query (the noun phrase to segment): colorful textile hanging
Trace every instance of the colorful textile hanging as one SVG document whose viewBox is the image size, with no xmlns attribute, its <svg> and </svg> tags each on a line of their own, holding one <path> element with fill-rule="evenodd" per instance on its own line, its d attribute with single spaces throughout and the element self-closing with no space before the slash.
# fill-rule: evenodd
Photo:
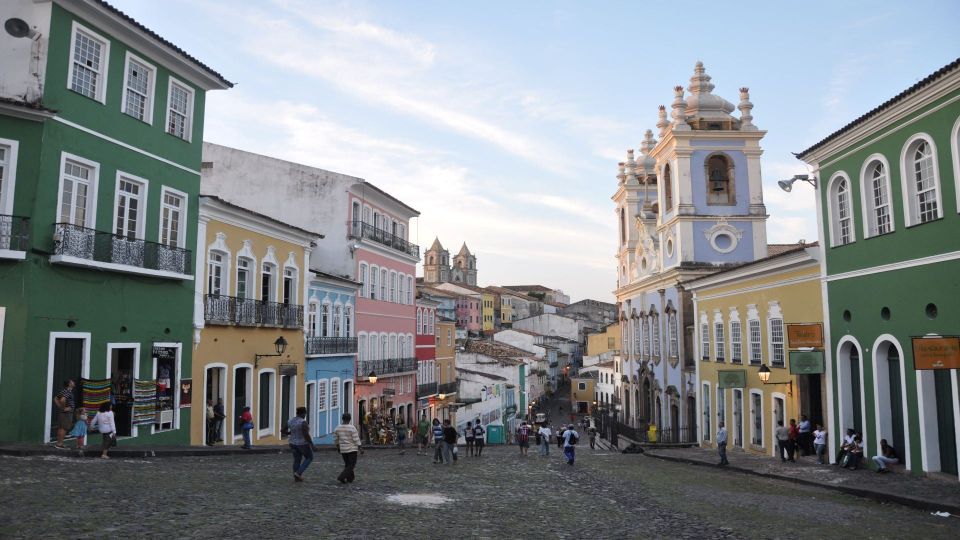
<svg viewBox="0 0 960 540">
<path fill-rule="evenodd" d="M 99 410 L 100 406 L 106 403 L 110 402 L 111 392 L 111 381 L 108 379 L 99 380 L 81 379 L 82 408 L 83 406 L 86 410 L 87 419 L 92 419 Z"/>
<path fill-rule="evenodd" d="M 157 395 L 157 384 L 155 380 L 136 380 L 134 383 L 134 393 L 133 424 L 137 425 L 152 424 L 156 423 Z"/>
</svg>

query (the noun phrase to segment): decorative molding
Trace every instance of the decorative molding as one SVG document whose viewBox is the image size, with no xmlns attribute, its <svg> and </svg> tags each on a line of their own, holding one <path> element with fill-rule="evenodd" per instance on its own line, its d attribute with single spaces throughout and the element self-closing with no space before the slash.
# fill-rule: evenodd
<svg viewBox="0 0 960 540">
<path fill-rule="evenodd" d="M 735 250 L 739 242 L 743 235 L 743 231 L 728 223 L 726 217 L 720 217 L 714 225 L 704 231 L 704 235 L 714 250 L 720 253 L 729 253 Z M 717 238 L 724 235 L 730 236 L 730 246 L 722 249 L 716 242 Z"/>
</svg>

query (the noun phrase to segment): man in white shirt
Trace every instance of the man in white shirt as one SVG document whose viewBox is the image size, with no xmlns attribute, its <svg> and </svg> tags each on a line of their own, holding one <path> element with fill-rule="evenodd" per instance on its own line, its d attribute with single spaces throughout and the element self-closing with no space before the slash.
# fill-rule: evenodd
<svg viewBox="0 0 960 540">
<path fill-rule="evenodd" d="M 575 445 L 579 439 L 579 434 L 574 429 L 574 425 L 570 424 L 566 430 L 562 432 L 563 448 L 563 453 L 568 464 L 572 466 L 574 464 L 575 456 Z"/>
<path fill-rule="evenodd" d="M 727 432 L 725 428 L 725 424 L 722 422 L 718 422 L 718 430 L 716 437 L 718 452 L 720 459 L 718 466 L 725 466 L 729 464 L 726 454 L 727 438 Z"/>
<path fill-rule="evenodd" d="M 550 437 L 552 436 L 552 431 L 549 427 L 547 423 L 543 423 L 539 429 L 540 441 L 540 456 L 544 457 L 549 456 Z"/>
</svg>

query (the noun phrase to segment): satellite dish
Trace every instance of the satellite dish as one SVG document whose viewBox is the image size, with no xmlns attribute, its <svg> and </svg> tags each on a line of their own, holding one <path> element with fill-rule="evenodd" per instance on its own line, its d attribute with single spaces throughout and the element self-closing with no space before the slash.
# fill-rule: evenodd
<svg viewBox="0 0 960 540">
<path fill-rule="evenodd" d="M 27 22 L 19 18 L 10 18 L 5 21 L 4 26 L 7 33 L 16 38 L 21 38 L 26 37 L 33 38 L 38 35 L 36 31 L 30 28 Z"/>
</svg>

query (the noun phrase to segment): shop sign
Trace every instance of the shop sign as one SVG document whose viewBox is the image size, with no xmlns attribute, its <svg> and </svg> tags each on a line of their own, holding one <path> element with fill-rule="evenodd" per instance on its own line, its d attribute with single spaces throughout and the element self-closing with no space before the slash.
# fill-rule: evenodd
<svg viewBox="0 0 960 540">
<path fill-rule="evenodd" d="M 297 376 L 297 364 L 287 363 L 282 363 L 278 365 L 279 371 L 281 376 Z"/>
<path fill-rule="evenodd" d="M 820 351 L 792 351 L 789 353 L 790 365 L 790 373 L 796 375 L 817 374 L 821 374 L 825 372 L 824 352 Z"/>
<path fill-rule="evenodd" d="M 960 369 L 960 337 L 921 337 L 912 339 L 914 358 L 914 366 L 916 370 Z"/>
<path fill-rule="evenodd" d="M 179 408 L 189 408 L 192 404 L 192 379 L 182 379 L 180 385 Z"/>
<path fill-rule="evenodd" d="M 719 388 L 723 389 L 728 388 L 745 388 L 746 384 L 746 374 L 745 370 L 722 370 L 718 372 L 718 378 Z"/>
<path fill-rule="evenodd" d="M 509 405 L 511 406 L 507 406 L 504 410 L 504 417 L 508 418 L 516 414 L 517 410 L 517 406 L 515 405 Z"/>
<path fill-rule="evenodd" d="M 793 349 L 810 347 L 819 348 L 823 348 L 823 328 L 821 323 L 804 323 L 800 324 L 787 324 L 787 333 L 789 348 Z"/>
<path fill-rule="evenodd" d="M 396 394 L 395 390 L 392 388 L 383 388 L 382 393 L 382 395 L 387 396 L 395 396 Z"/>
</svg>

